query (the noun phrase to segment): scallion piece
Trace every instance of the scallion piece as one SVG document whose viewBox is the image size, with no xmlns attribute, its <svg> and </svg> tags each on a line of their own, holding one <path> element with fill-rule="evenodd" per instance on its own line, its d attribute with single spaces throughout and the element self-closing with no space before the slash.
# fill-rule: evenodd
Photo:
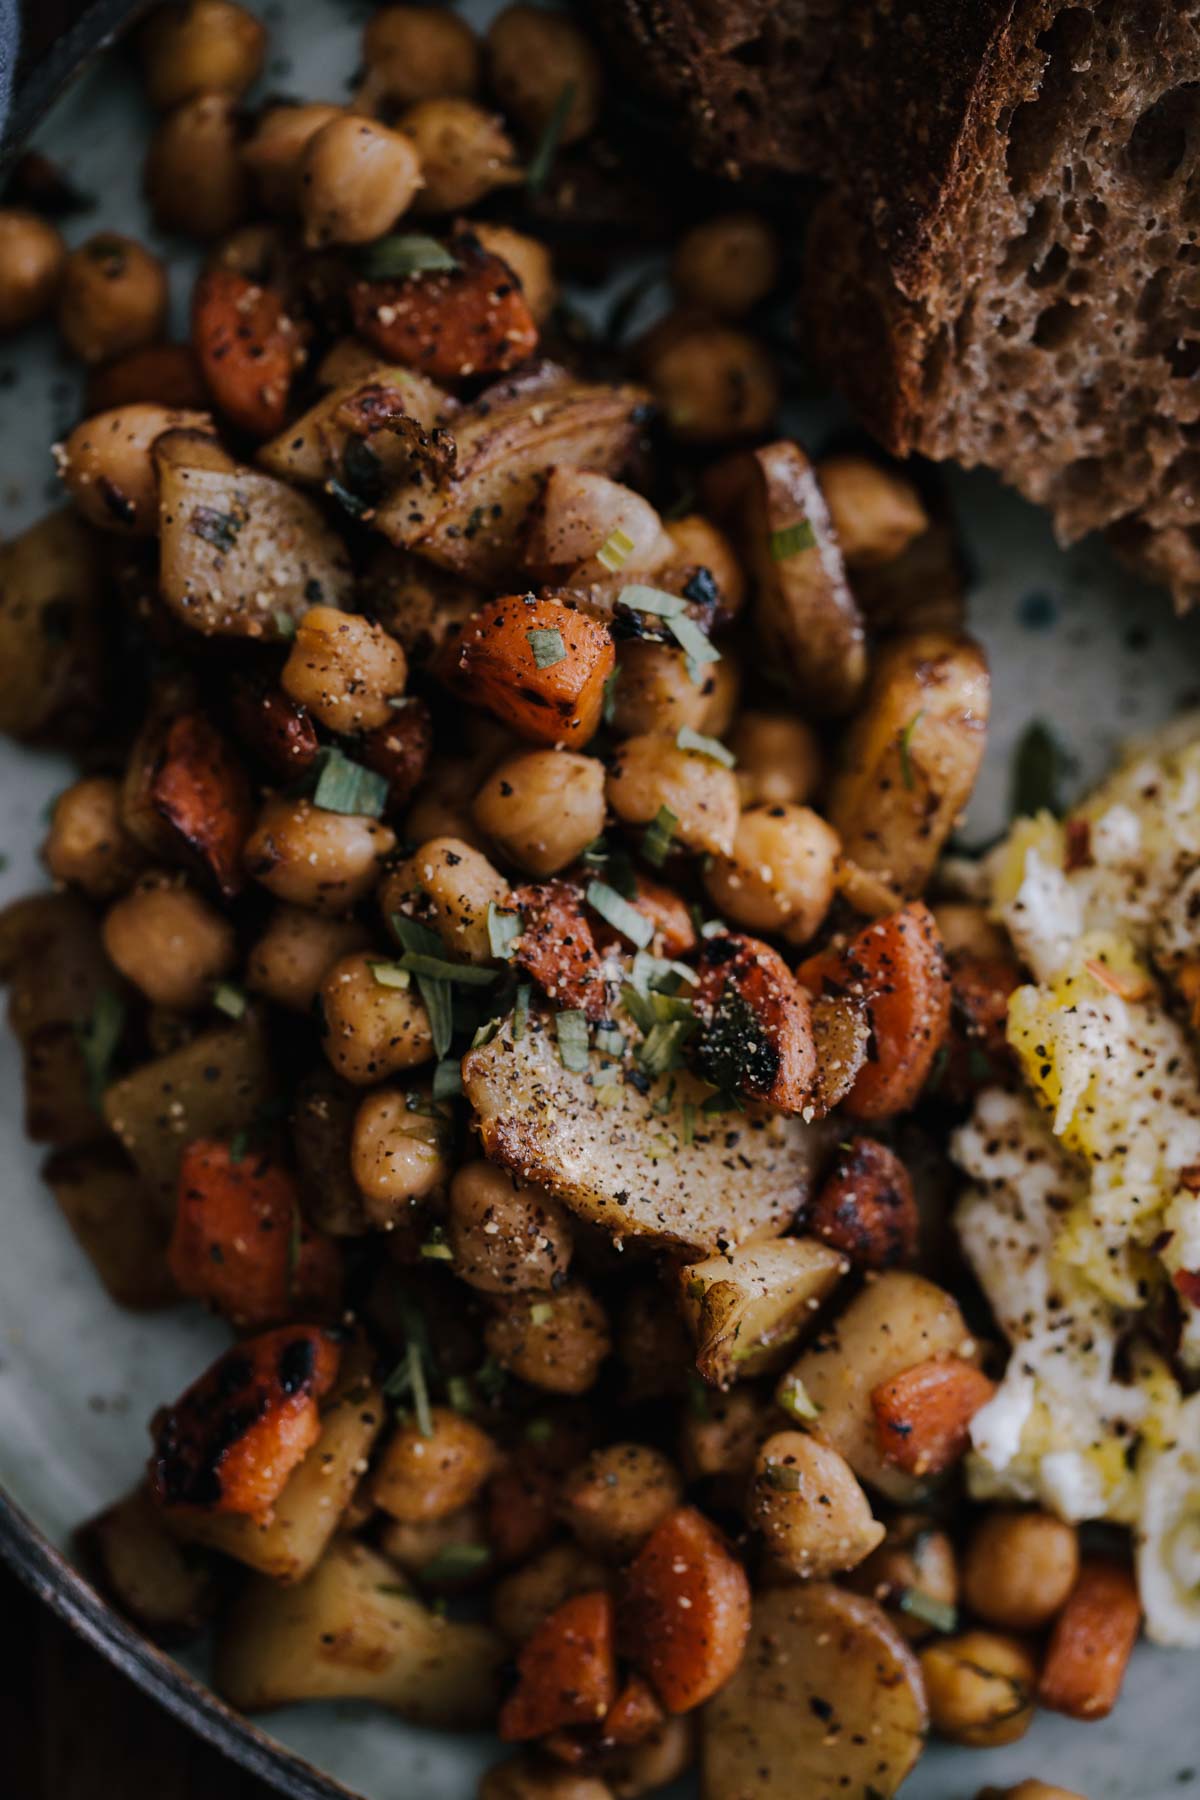
<svg viewBox="0 0 1200 1800">
<path fill-rule="evenodd" d="M 769 543 L 771 558 L 776 561 L 783 561 L 815 545 L 815 535 L 811 522 L 805 517 L 791 524 L 771 533 Z"/>
<path fill-rule="evenodd" d="M 604 882 L 592 879 L 586 890 L 586 901 L 609 925 L 643 950 L 653 938 L 654 930 L 652 921 L 626 900 L 612 887 Z"/>
<path fill-rule="evenodd" d="M 365 280 L 403 279 L 419 273 L 452 271 L 460 267 L 456 258 L 437 240 L 425 234 L 407 233 L 386 236 L 365 247 L 357 258 L 359 271 Z"/>
<path fill-rule="evenodd" d="M 780 1386 L 777 1396 L 780 1405 L 796 1420 L 814 1421 L 819 1415 L 820 1409 L 808 1393 L 802 1380 L 795 1376 L 790 1376 Z"/>
<path fill-rule="evenodd" d="M 765 1477 L 770 1486 L 781 1491 L 799 1492 L 803 1485 L 803 1475 L 799 1469 L 790 1465 L 775 1463 L 767 1463 L 765 1470 Z"/>
<path fill-rule="evenodd" d="M 369 965 L 373 978 L 378 984 L 391 989 L 408 989 L 411 985 L 412 975 L 396 961 L 370 960 Z"/>
<path fill-rule="evenodd" d="M 595 1047 L 602 1053 L 610 1056 L 623 1057 L 626 1046 L 625 1036 L 617 1026 L 603 1025 L 597 1028 L 595 1034 Z"/>
<path fill-rule="evenodd" d="M 696 1109 L 693 1102 L 685 1101 L 682 1106 L 682 1123 L 681 1136 L 684 1147 L 689 1146 L 693 1143 L 695 1135 L 695 1127 Z"/>
<path fill-rule="evenodd" d="M 454 1058 L 440 1060 L 436 1067 L 432 1079 L 432 1098 L 436 1103 L 459 1095 L 463 1092 L 460 1060 Z"/>
<path fill-rule="evenodd" d="M 560 1058 L 564 1068 L 574 1072 L 585 1072 L 589 1066 L 588 1024 L 584 1011 L 577 1009 L 563 1009 L 555 1014 L 555 1024 Z"/>
<path fill-rule="evenodd" d="M 553 166 L 562 132 L 575 97 L 577 83 L 568 80 L 558 95 L 540 140 L 527 168 L 526 185 L 530 191 L 536 194 L 545 186 Z"/>
<path fill-rule="evenodd" d="M 715 663 L 720 660 L 720 653 L 692 618 L 684 612 L 668 619 L 668 628 L 687 657 L 689 676 L 695 686 L 700 684 L 702 665 Z"/>
<path fill-rule="evenodd" d="M 940 1633 L 950 1634 L 956 1631 L 958 1623 L 957 1609 L 953 1605 L 942 1602 L 914 1587 L 906 1587 L 898 1596 L 897 1604 L 902 1612 L 921 1621 Z"/>
<path fill-rule="evenodd" d="M 245 992 L 235 984 L 227 981 L 218 981 L 213 992 L 213 1006 L 231 1018 L 238 1019 L 244 1015 L 247 1005 L 247 998 Z"/>
<path fill-rule="evenodd" d="M 537 1302 L 530 1306 L 530 1318 L 532 1323 L 537 1326 L 543 1326 L 548 1324 L 552 1321 L 554 1313 L 553 1305 L 548 1302 Z"/>
<path fill-rule="evenodd" d="M 688 726 L 682 726 L 677 733 L 676 740 L 677 747 L 682 750 L 700 754 L 728 768 L 734 768 L 736 760 L 734 754 L 716 739 L 698 732 Z"/>
<path fill-rule="evenodd" d="M 492 1552 L 486 1544 L 478 1543 L 445 1544 L 418 1572 L 418 1578 L 423 1582 L 439 1582 L 463 1579 L 481 1570 L 490 1563 Z"/>
<path fill-rule="evenodd" d="M 680 1019 L 669 1022 L 655 1022 L 636 1052 L 638 1062 L 649 1075 L 658 1076 L 682 1065 L 682 1047 L 695 1030 L 697 1021 L 693 1019 Z"/>
<path fill-rule="evenodd" d="M 385 777 L 352 761 L 336 747 L 326 747 L 319 752 L 318 763 L 319 771 L 312 796 L 313 804 L 318 808 L 340 814 L 377 818 L 383 814 L 390 785 Z"/>
<path fill-rule="evenodd" d="M 295 636 L 297 627 L 296 621 L 292 614 L 282 609 L 275 609 L 272 615 L 277 637 L 286 640 Z"/>
<path fill-rule="evenodd" d="M 656 867 L 662 866 L 673 845 L 674 833 L 679 821 L 676 815 L 666 806 L 661 806 L 654 819 L 646 829 L 642 843 L 642 853 L 646 860 Z"/>
<path fill-rule="evenodd" d="M 104 988 L 97 994 L 90 1018 L 77 1026 L 76 1033 L 87 1073 L 93 1102 L 98 1107 L 109 1080 L 111 1063 L 124 1029 L 126 1008 L 121 997 L 114 989 Z"/>
<path fill-rule="evenodd" d="M 498 971 L 471 964 L 457 963 L 444 957 L 423 952 L 406 950 L 399 962 L 401 968 L 419 976 L 423 975 L 456 985 L 469 986 L 489 986 L 498 979 Z"/>
<path fill-rule="evenodd" d="M 610 573 L 617 573 L 634 550 L 634 541 L 622 528 L 616 527 L 608 535 L 596 553 L 597 559 Z"/>
<path fill-rule="evenodd" d="M 567 652 L 562 633 L 554 628 L 530 628 L 526 634 L 537 668 L 543 670 L 554 666 L 566 659 Z"/>
<path fill-rule="evenodd" d="M 488 901 L 487 924 L 490 950 L 493 956 L 501 960 L 512 960 L 514 940 L 522 934 L 523 922 L 520 913 L 505 910 L 497 906 L 494 901 Z"/>
<path fill-rule="evenodd" d="M 619 1104 L 623 1095 L 622 1083 L 609 1081 L 596 1086 L 593 1091 L 596 1104 L 607 1107 Z"/>
<path fill-rule="evenodd" d="M 642 584 L 631 584 L 622 588 L 617 599 L 617 604 L 636 611 L 670 619 L 686 611 L 686 603 L 680 596 Z"/>
</svg>

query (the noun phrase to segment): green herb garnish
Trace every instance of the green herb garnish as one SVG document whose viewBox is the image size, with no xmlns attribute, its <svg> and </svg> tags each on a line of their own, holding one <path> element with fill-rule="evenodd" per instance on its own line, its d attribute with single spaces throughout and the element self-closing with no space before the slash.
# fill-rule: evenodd
<svg viewBox="0 0 1200 1800">
<path fill-rule="evenodd" d="M 461 1068 L 461 1062 L 453 1057 L 439 1061 L 435 1068 L 432 1080 L 432 1097 L 435 1103 L 456 1097 L 463 1092 Z"/>
<path fill-rule="evenodd" d="M 418 951 L 406 951 L 398 961 L 401 968 L 419 976 L 423 975 L 442 981 L 465 986 L 489 986 L 498 979 L 499 971 L 471 964 L 454 962 L 444 956 Z"/>
<path fill-rule="evenodd" d="M 420 1246 L 420 1254 L 423 1259 L 433 1261 L 453 1261 L 452 1247 L 445 1241 L 444 1233 L 440 1227 L 434 1227 L 430 1235 Z"/>
<path fill-rule="evenodd" d="M 536 194 L 542 190 L 551 172 L 557 152 L 560 138 L 576 94 L 576 82 L 568 81 L 561 90 L 548 119 L 541 138 L 529 163 L 526 175 L 526 185 L 530 191 Z"/>
<path fill-rule="evenodd" d="M 491 955 L 500 960 L 512 960 L 514 942 L 522 934 L 523 922 L 520 914 L 500 908 L 494 901 L 488 901 L 487 926 Z"/>
<path fill-rule="evenodd" d="M 312 796 L 316 808 L 340 814 L 376 818 L 382 815 L 387 801 L 389 786 L 387 778 L 349 759 L 337 747 L 325 747 L 318 754 L 318 773 Z"/>
<path fill-rule="evenodd" d="M 765 1477 L 769 1485 L 777 1490 L 795 1492 L 800 1491 L 803 1485 L 803 1476 L 798 1468 L 786 1464 L 768 1463 L 764 1471 Z"/>
<path fill-rule="evenodd" d="M 282 609 L 274 609 L 272 616 L 277 637 L 285 640 L 293 638 L 296 634 L 297 623 L 293 615 Z"/>
<path fill-rule="evenodd" d="M 402 990 L 411 987 L 412 975 L 396 961 L 390 961 L 371 959 L 368 964 L 374 980 L 380 985 L 392 989 Z"/>
<path fill-rule="evenodd" d="M 1014 754 L 1011 790 L 1011 812 L 1014 817 L 1032 816 L 1044 809 L 1060 817 L 1064 808 L 1060 792 L 1060 781 L 1073 769 L 1072 761 L 1048 726 L 1043 721 L 1033 721 L 1022 734 Z"/>
<path fill-rule="evenodd" d="M 802 1380 L 795 1376 L 790 1376 L 781 1384 L 777 1394 L 778 1404 L 795 1419 L 805 1421 L 816 1420 L 821 1410 L 808 1393 Z"/>
<path fill-rule="evenodd" d="M 899 741 L 900 761 L 902 780 L 906 789 L 910 791 L 914 788 L 914 773 L 911 760 L 911 746 L 914 733 L 925 714 L 923 709 L 917 711 L 902 729 Z"/>
<path fill-rule="evenodd" d="M 642 584 L 631 584 L 622 588 L 617 598 L 617 604 L 632 610 L 670 619 L 686 610 L 685 602 L 677 595 Z"/>
<path fill-rule="evenodd" d="M 596 553 L 597 559 L 610 573 L 617 573 L 634 549 L 634 541 L 623 529 L 616 527 L 608 535 Z"/>
<path fill-rule="evenodd" d="M 584 1011 L 577 1009 L 563 1009 L 555 1014 L 555 1025 L 560 1057 L 563 1067 L 573 1072 L 586 1072 L 589 1066 L 588 1024 Z"/>
<path fill-rule="evenodd" d="M 898 1595 L 897 1604 L 902 1612 L 917 1619 L 943 1634 L 951 1634 L 957 1629 L 958 1617 L 956 1606 L 939 1601 L 917 1588 L 907 1587 Z"/>
<path fill-rule="evenodd" d="M 554 1309 L 551 1302 L 537 1302 L 530 1306 L 530 1319 L 533 1324 L 540 1327 L 549 1324 L 553 1320 Z"/>
<path fill-rule="evenodd" d="M 463 1579 L 481 1570 L 490 1563 L 492 1553 L 487 1545 L 479 1543 L 447 1544 L 418 1570 L 418 1579 L 424 1582 L 436 1582 Z"/>
<path fill-rule="evenodd" d="M 566 659 L 567 652 L 562 633 L 555 628 L 530 628 L 526 634 L 537 668 L 543 670 L 554 666 Z"/>
<path fill-rule="evenodd" d="M 518 986 L 514 1000 L 512 1018 L 512 1036 L 514 1041 L 519 1041 L 523 1038 L 527 1025 L 532 989 L 531 984 L 524 983 Z"/>
<path fill-rule="evenodd" d="M 682 726 L 677 733 L 676 742 L 678 748 L 703 755 L 727 768 L 734 768 L 736 760 L 734 754 L 716 739 L 698 732 L 688 726 Z"/>
<path fill-rule="evenodd" d="M 218 981 L 213 992 L 213 1006 L 233 1019 L 239 1019 L 244 1015 L 247 1005 L 247 998 L 245 992 L 235 984 L 227 981 Z"/>
<path fill-rule="evenodd" d="M 605 882 L 592 879 L 586 890 L 586 902 L 616 930 L 640 948 L 645 948 L 655 935 L 652 921 Z"/>
<path fill-rule="evenodd" d="M 191 517 L 191 531 L 214 547 L 224 552 L 230 552 L 235 546 L 238 534 L 246 522 L 246 516 L 223 512 L 201 505 L 194 508 Z"/>
<path fill-rule="evenodd" d="M 806 517 L 770 534 L 769 546 L 772 560 L 783 561 L 815 545 L 816 539 L 812 524 Z"/>
<path fill-rule="evenodd" d="M 668 628 L 685 654 L 689 676 L 694 685 L 700 685 L 703 666 L 720 661 L 720 654 L 708 637 L 688 614 L 682 613 L 667 620 Z"/>
<path fill-rule="evenodd" d="M 360 274 L 367 280 L 404 279 L 417 274 L 458 270 L 460 264 L 447 248 L 429 235 L 415 233 L 405 233 L 386 236 L 367 246 L 359 254 L 357 260 Z"/>
<path fill-rule="evenodd" d="M 697 1029 L 698 1022 L 693 1016 L 665 1022 L 658 1021 L 654 1023 L 635 1053 L 639 1065 L 650 1075 L 656 1077 L 683 1066 L 682 1048 Z"/>
<path fill-rule="evenodd" d="M 405 960 L 409 955 L 421 957 L 426 965 L 422 970 L 414 970 L 422 1000 L 428 1014 L 436 1058 L 441 1060 L 448 1054 L 453 1035 L 452 989 L 449 982 L 429 972 L 429 967 L 445 961 L 437 954 L 441 949 L 441 941 L 432 930 L 403 914 L 393 913 L 390 917 L 391 926 L 406 953 L 398 965 L 408 973 Z"/>
<path fill-rule="evenodd" d="M 679 821 L 676 815 L 666 806 L 661 806 L 654 819 L 646 829 L 642 842 L 642 853 L 646 860 L 656 867 L 662 866 L 673 845 L 674 833 Z"/>
<path fill-rule="evenodd" d="M 76 1034 L 86 1070 L 93 1104 L 99 1107 L 110 1077 L 110 1067 L 124 1029 L 125 1019 L 125 1006 L 119 992 L 105 987 L 96 996 L 90 1018 L 76 1025 Z"/>
</svg>

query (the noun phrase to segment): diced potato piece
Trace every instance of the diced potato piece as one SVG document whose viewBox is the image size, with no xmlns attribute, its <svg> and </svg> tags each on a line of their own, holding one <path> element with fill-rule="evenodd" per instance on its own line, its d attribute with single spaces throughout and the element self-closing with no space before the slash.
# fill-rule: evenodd
<svg viewBox="0 0 1200 1800">
<path fill-rule="evenodd" d="M 679 1279 L 682 1307 L 697 1344 L 697 1369 L 710 1384 L 727 1388 L 734 1380 L 758 1375 L 779 1365 L 780 1357 L 810 1322 L 849 1264 L 838 1252 L 812 1238 L 781 1238 L 768 1244 L 743 1246 L 727 1254 L 681 1268 Z"/>
<path fill-rule="evenodd" d="M 154 1194 L 116 1146 L 111 1143 L 58 1152 L 49 1158 L 42 1171 L 71 1229 L 112 1298 L 120 1305 L 139 1311 L 164 1307 L 179 1297 L 166 1261 L 167 1233 L 162 1211 Z"/>
<path fill-rule="evenodd" d="M 820 1581 L 766 1591 L 756 1598 L 747 1650 L 736 1673 L 704 1710 L 702 1744 L 702 1795 L 708 1800 L 836 1800 L 849 1795 L 894 1796 L 922 1751 L 928 1716 L 919 1669 L 907 1645 L 877 1603 Z"/>
<path fill-rule="evenodd" d="M 82 1555 L 95 1571 L 98 1582 L 125 1615 L 132 1619 L 157 1642 L 168 1644 L 186 1641 L 205 1627 L 217 1600 L 213 1563 L 203 1553 L 180 1544 L 168 1530 L 161 1509 L 155 1505 L 144 1487 L 140 1486 L 79 1528 L 76 1537 Z"/>
<path fill-rule="evenodd" d="M 498 1698 L 498 1670 L 507 1648 L 488 1626 L 454 1622 L 436 1615 L 413 1596 L 398 1590 L 401 1581 L 391 1563 L 363 1546 L 345 1538 L 334 1543 L 309 1577 L 297 1586 L 281 1587 L 260 1576 L 248 1583 L 217 1638 L 213 1683 L 224 1698 L 241 1710 L 256 1711 L 307 1699 L 368 1698 L 415 1723 L 460 1729 L 479 1728 L 494 1719 Z"/>
</svg>

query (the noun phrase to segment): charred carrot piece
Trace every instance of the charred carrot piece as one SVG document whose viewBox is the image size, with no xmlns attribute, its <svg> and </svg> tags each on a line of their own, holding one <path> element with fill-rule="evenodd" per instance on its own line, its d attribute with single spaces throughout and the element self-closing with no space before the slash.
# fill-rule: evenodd
<svg viewBox="0 0 1200 1800">
<path fill-rule="evenodd" d="M 648 1682 L 635 1673 L 626 1682 L 599 1726 L 569 1727 L 551 1734 L 541 1742 L 544 1750 L 569 1766 L 575 1766 L 609 1750 L 641 1743 L 664 1722 L 664 1712 Z"/>
<path fill-rule="evenodd" d="M 287 314 L 281 294 L 232 269 L 215 268 L 200 276 L 193 295 L 192 340 L 207 387 L 218 410 L 240 429 L 257 438 L 271 437 L 284 427 L 292 378 L 304 355 L 298 326 Z"/>
<path fill-rule="evenodd" d="M 498 1730 L 502 1741 L 515 1742 L 538 1738 L 572 1725 L 597 1724 L 603 1720 L 617 1696 L 613 1606 L 610 1594 L 595 1590 L 569 1598 L 544 1620 L 519 1653 L 517 1686 L 501 1708 Z"/>
<path fill-rule="evenodd" d="M 525 739 L 534 743 L 580 745 L 593 737 L 602 717 L 605 684 L 616 664 L 612 638 L 605 624 L 561 601 L 529 595 L 509 595 L 483 606 L 462 626 L 437 659 L 436 670 L 449 688 L 487 709 Z"/>
<path fill-rule="evenodd" d="M 871 1137 L 855 1136 L 840 1149 L 813 1204 L 807 1223 L 810 1232 L 841 1251 L 860 1266 L 881 1269 L 912 1262 L 918 1246 L 919 1216 L 911 1180 L 902 1161 L 889 1148 Z"/>
<path fill-rule="evenodd" d="M 156 811 L 174 830 L 189 854 L 226 898 L 236 897 L 243 884 L 242 852 L 254 822 L 253 800 L 246 774 L 224 738 L 201 713 L 187 713 L 172 721 L 151 779 L 150 800 Z"/>
<path fill-rule="evenodd" d="M 728 1679 L 741 1660 L 750 1623 L 750 1586 L 743 1568 L 730 1552 L 718 1530 L 695 1508 L 682 1506 L 659 1524 L 627 1569 L 619 1611 L 619 1643 L 624 1654 L 649 1681 L 667 1712 L 684 1713 L 703 1703 Z"/>
<path fill-rule="evenodd" d="M 309 714 L 277 685 L 256 677 L 240 676 L 234 679 L 231 697 L 231 720 L 235 734 L 250 752 L 265 764 L 272 773 L 285 780 L 296 780 L 313 767 L 320 747 L 316 729 Z"/>
<path fill-rule="evenodd" d="M 171 1273 L 182 1293 L 206 1301 L 237 1326 L 256 1328 L 296 1315 L 328 1316 L 336 1310 L 340 1292 L 340 1258 L 333 1240 L 311 1230 L 302 1217 L 296 1180 L 279 1162 L 253 1151 L 236 1158 L 227 1142 L 198 1140 L 187 1147 L 182 1158 L 175 1222 L 167 1259 Z"/>
<path fill-rule="evenodd" d="M 732 933 L 703 940 L 696 961 L 701 980 L 690 996 L 703 1026 L 697 1046 L 697 1063 L 704 1075 L 719 1087 L 765 1101 L 785 1112 L 800 1112 L 811 1103 L 816 1069 L 816 1055 L 808 993 L 795 981 L 779 954 L 755 938 Z"/>
<path fill-rule="evenodd" d="M 634 876 L 634 890 L 629 903 L 652 923 L 658 953 L 669 958 L 679 958 L 695 948 L 698 936 L 686 902 L 672 890 L 639 873 Z M 625 943 L 620 934 L 601 922 L 593 928 L 597 946 L 605 949 Z"/>
<path fill-rule="evenodd" d="M 883 1456 L 910 1474 L 924 1476 L 942 1473 L 958 1461 L 968 1446 L 971 1419 L 995 1395 L 995 1384 L 974 1365 L 954 1356 L 923 1361 L 876 1387 L 870 1394 Z"/>
<path fill-rule="evenodd" d="M 566 879 L 555 879 L 539 884 L 527 884 L 514 891 L 514 899 L 522 920 L 522 931 L 514 946 L 514 959 L 558 1007 L 582 1009 L 592 1022 L 605 1018 L 609 1009 L 609 995 L 602 968 L 602 960 L 579 890 Z"/>
<path fill-rule="evenodd" d="M 154 1447 L 148 1467 L 152 1493 L 161 1505 L 266 1518 L 290 1474 L 320 1435 L 319 1402 L 336 1380 L 341 1351 L 331 1337 L 317 1326 L 297 1325 L 280 1328 L 236 1345 L 219 1358 L 173 1405 L 158 1414 L 152 1424 Z"/>
<path fill-rule="evenodd" d="M 1084 1559 L 1074 1587 L 1053 1627 L 1039 1682 L 1038 1699 L 1043 1706 L 1083 1721 L 1107 1716 L 1115 1704 L 1140 1627 L 1141 1610 L 1134 1576 L 1128 1568 L 1107 1558 L 1093 1557 Z"/>
<path fill-rule="evenodd" d="M 416 369 L 440 381 L 507 372 L 532 355 L 538 344 L 538 331 L 517 278 L 501 258 L 484 250 L 472 231 L 456 231 L 447 248 L 458 264 L 452 269 L 420 272 L 401 280 L 360 281 L 351 289 L 350 302 L 356 332 L 389 360 Z"/>
</svg>

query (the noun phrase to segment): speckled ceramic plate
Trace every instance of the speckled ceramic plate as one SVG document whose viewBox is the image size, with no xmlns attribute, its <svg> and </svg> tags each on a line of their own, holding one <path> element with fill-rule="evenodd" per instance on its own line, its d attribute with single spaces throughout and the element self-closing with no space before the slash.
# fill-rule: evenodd
<svg viewBox="0 0 1200 1800">
<path fill-rule="evenodd" d="M 225 1338 L 197 1308 L 141 1319 L 110 1304 L 38 1178 L 39 1153 L 23 1141 L 19 1057 L 8 1032 L 0 1031 L 0 1152 L 6 1173 L 0 1275 L 0 1479 L 12 1505 L 0 1505 L 0 1548 L 78 1629 L 179 1716 L 299 1800 L 338 1794 L 337 1781 L 367 1800 L 469 1800 L 495 1745 L 410 1728 L 383 1713 L 349 1705 L 287 1709 L 256 1729 L 232 1714 L 203 1686 L 200 1662 L 184 1667 L 147 1645 L 101 1602 L 63 1559 L 73 1525 L 129 1486 L 146 1453 L 146 1419 L 163 1398 L 181 1389 Z M 1200 692 L 1200 620 L 1176 622 L 1162 596 L 1127 581 L 1100 549 L 1057 550 L 1045 520 L 982 476 L 951 474 L 948 483 L 973 563 L 970 621 L 991 655 L 995 692 L 993 738 L 966 834 L 982 840 L 1000 828 L 1006 816 L 1012 748 L 1031 719 L 1046 720 L 1069 753 L 1076 786 L 1098 777 L 1121 738 L 1165 721 Z M 1120 1706 L 1110 1720 L 1085 1728 L 1043 1714 L 1020 1745 L 984 1754 L 932 1748 L 904 1788 L 905 1800 L 967 1800 L 981 1786 L 1036 1775 L 1101 1800 L 1162 1800 L 1182 1795 L 1200 1762 L 1199 1657 L 1143 1650 L 1136 1656 Z M 77 238 L 103 223 L 153 239 L 137 187 L 149 118 L 130 73 L 117 58 L 87 75 L 58 106 L 39 135 L 42 144 L 99 203 L 96 215 L 72 223 Z M 46 333 L 0 348 L 0 528 L 7 536 L 57 499 L 49 445 L 76 416 L 77 380 Z M 268 86 L 316 97 L 340 98 L 354 69 L 362 12 L 351 0 L 283 0 L 260 8 L 272 31 Z M 65 764 L 0 742 L 0 846 L 6 854 L 0 900 L 42 884 L 36 856 L 46 802 L 64 783 Z M 813 448 L 840 422 L 832 403 L 813 400 L 790 423 Z M 180 263 L 174 301 L 182 303 L 190 275 Z"/>
</svg>

